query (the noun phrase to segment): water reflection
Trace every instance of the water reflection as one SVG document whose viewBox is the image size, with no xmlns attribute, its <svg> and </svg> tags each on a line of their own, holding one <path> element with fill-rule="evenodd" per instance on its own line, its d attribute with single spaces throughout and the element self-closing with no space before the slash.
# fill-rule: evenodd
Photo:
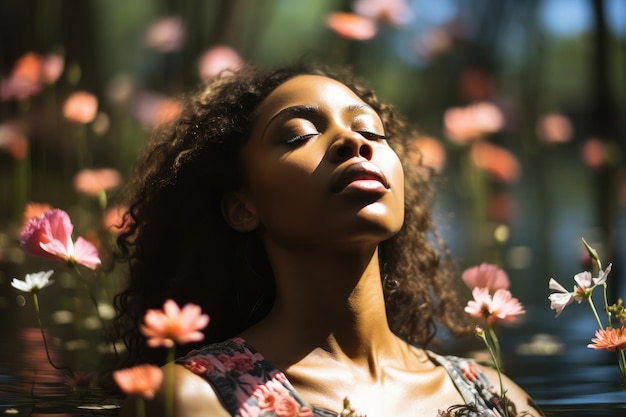
<svg viewBox="0 0 626 417">
<path fill-rule="evenodd" d="M 2 341 L 4 354 L 9 356 L 9 365 L 1 364 L 0 371 L 0 411 L 8 415 L 29 416 L 63 417 L 83 415 L 87 416 L 100 415 L 116 415 L 119 407 L 117 401 L 103 399 L 102 393 L 91 389 L 84 390 L 80 388 L 91 383 L 94 374 L 80 372 L 72 374 L 69 369 L 56 369 L 48 360 L 48 356 L 58 368 L 65 362 L 61 346 L 49 332 L 45 332 L 48 345 L 48 354 L 44 346 L 42 334 L 39 328 L 23 328 L 16 331 L 16 336 Z"/>
</svg>

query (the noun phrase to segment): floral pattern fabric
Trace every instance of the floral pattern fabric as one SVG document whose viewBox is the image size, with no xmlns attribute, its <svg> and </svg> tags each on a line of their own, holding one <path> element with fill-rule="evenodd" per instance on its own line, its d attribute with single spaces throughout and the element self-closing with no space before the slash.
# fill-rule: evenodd
<svg viewBox="0 0 626 417">
<path fill-rule="evenodd" d="M 177 362 L 196 374 L 201 376 L 211 384 L 226 410 L 234 417 L 335 417 L 342 414 L 307 404 L 299 395 L 283 373 L 256 351 L 241 338 L 236 338 L 220 343 L 208 345 L 198 350 L 191 351 Z M 449 356 L 444 357 L 428 352 L 432 360 L 445 367 L 466 402 L 466 406 L 453 407 L 439 412 L 437 417 L 459 416 L 478 417 L 499 417 L 503 415 L 500 406 L 500 401 L 493 388 L 485 376 L 472 361 Z"/>
</svg>

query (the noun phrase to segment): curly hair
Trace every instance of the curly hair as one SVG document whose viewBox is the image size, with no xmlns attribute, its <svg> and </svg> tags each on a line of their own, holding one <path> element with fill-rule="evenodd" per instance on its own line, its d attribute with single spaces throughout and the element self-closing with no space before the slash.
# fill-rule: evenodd
<svg viewBox="0 0 626 417">
<path fill-rule="evenodd" d="M 336 72 L 300 64 L 272 70 L 249 66 L 215 77 L 186 98 L 184 109 L 177 121 L 161 128 L 154 135 L 137 163 L 135 175 L 129 186 L 128 204 L 131 221 L 129 227 L 118 239 L 119 257 L 129 268 L 127 288 L 116 297 L 118 332 L 128 348 L 127 362 L 163 362 L 165 352 L 146 348 L 139 327 L 146 309 L 161 307 L 165 299 L 172 298 L 180 304 L 191 302 L 201 305 L 211 319 L 204 343 L 219 341 L 234 336 L 263 318 L 272 307 L 275 294 L 275 284 L 267 256 L 255 233 L 239 233 L 229 227 L 222 216 L 220 202 L 224 193 L 244 186 L 245 168 L 241 163 L 240 152 L 250 135 L 252 121 L 259 104 L 277 87 L 293 77 L 304 74 L 322 75 L 342 82 L 378 113 L 383 121 L 386 134 L 394 138 L 390 143 L 402 162 L 405 173 L 405 218 L 401 231 L 378 246 L 390 327 L 397 335 L 414 344 L 426 346 L 434 336 L 437 323 L 441 323 L 456 335 L 467 330 L 456 291 L 455 278 L 446 248 L 436 232 L 430 210 L 433 193 L 431 172 L 417 164 L 410 144 L 415 135 L 390 105 L 380 102 L 376 95 L 348 72 Z"/>
</svg>

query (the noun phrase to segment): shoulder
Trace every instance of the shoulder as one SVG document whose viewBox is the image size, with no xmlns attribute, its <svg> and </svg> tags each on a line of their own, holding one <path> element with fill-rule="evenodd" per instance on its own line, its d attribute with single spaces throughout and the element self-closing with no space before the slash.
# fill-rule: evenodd
<svg viewBox="0 0 626 417">
<path fill-rule="evenodd" d="M 181 417 L 199 417 L 209 415 L 213 417 L 227 417 L 231 415 L 225 410 L 211 385 L 206 382 L 203 378 L 195 374 L 181 365 L 169 364 L 174 370 L 174 415 Z M 146 400 L 146 415 L 158 417 L 165 415 L 166 394 L 163 386 L 151 400 Z M 127 398 L 122 407 L 119 417 L 133 417 L 137 416 L 136 408 L 137 397 L 132 396 Z"/>
<path fill-rule="evenodd" d="M 544 416 L 544 415 L 529 394 L 509 378 L 505 375 L 502 375 L 502 384 L 509 402 L 513 404 L 518 415 L 527 416 Z M 481 365 L 476 366 L 484 373 L 498 393 L 500 390 L 500 386 L 498 372 L 493 368 Z"/>
</svg>

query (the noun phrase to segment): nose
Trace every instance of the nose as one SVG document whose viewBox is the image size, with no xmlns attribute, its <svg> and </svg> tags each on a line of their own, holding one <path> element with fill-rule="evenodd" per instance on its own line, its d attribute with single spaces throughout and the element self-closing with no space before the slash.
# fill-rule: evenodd
<svg viewBox="0 0 626 417">
<path fill-rule="evenodd" d="M 373 148 L 367 139 L 357 132 L 350 131 L 343 134 L 334 141 L 329 148 L 329 153 L 330 159 L 334 162 L 342 162 L 353 157 L 361 157 L 371 161 L 373 154 Z"/>
</svg>

